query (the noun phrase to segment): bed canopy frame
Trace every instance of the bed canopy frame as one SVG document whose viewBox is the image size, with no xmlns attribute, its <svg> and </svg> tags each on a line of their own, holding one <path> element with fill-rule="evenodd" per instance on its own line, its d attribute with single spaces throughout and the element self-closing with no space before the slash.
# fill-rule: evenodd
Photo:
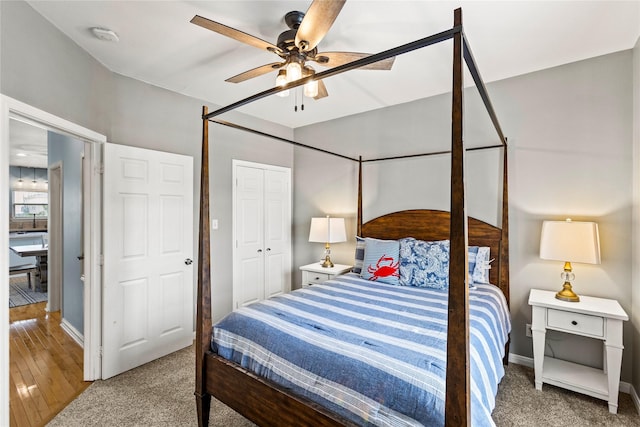
<svg viewBox="0 0 640 427">
<path fill-rule="evenodd" d="M 196 379 L 195 392 L 199 426 L 208 426 L 212 395 L 246 417 L 260 425 L 292 426 L 297 425 L 332 426 L 355 424 L 318 405 L 298 396 L 212 353 L 210 347 L 212 326 L 210 268 L 209 185 L 209 122 L 231 127 L 358 162 L 359 170 L 357 228 L 359 235 L 386 238 L 397 238 L 409 235 L 419 238 L 450 239 L 449 289 L 445 421 L 446 426 L 471 426 L 470 396 L 469 313 L 469 295 L 467 283 L 468 259 L 468 243 L 489 246 L 497 261 L 491 271 L 491 282 L 498 284 L 509 301 L 507 149 L 506 141 L 463 31 L 461 8 L 454 10 L 454 25 L 451 29 L 316 74 L 313 78 L 323 79 L 453 38 L 453 69 L 451 150 L 366 160 L 353 158 L 213 118 L 262 98 L 303 85 L 313 77 L 309 77 L 263 91 L 212 112 L 203 106 L 202 117 L 202 158 L 199 233 L 196 344 Z M 362 224 L 362 164 L 367 162 L 451 153 L 451 200 L 450 212 L 419 210 L 407 211 L 386 215 Z M 503 148 L 502 201 L 502 224 L 500 228 L 467 217 L 465 196 L 464 165 L 465 151 L 490 149 Z M 463 139 L 463 61 L 466 64 L 497 134 L 499 143 L 494 145 L 465 149 Z M 404 224 L 399 228 L 389 225 L 398 223 Z"/>
</svg>

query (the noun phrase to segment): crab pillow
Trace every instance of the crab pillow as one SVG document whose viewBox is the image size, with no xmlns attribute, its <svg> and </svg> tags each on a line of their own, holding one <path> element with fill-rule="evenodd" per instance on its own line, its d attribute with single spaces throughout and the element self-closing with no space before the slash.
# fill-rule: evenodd
<svg viewBox="0 0 640 427">
<path fill-rule="evenodd" d="M 398 286 L 400 277 L 399 268 L 400 263 L 399 258 L 399 242 L 396 240 L 382 240 L 370 238 L 365 238 L 365 246 L 363 268 L 362 266 L 361 277 L 368 280 L 382 282 Z"/>
</svg>

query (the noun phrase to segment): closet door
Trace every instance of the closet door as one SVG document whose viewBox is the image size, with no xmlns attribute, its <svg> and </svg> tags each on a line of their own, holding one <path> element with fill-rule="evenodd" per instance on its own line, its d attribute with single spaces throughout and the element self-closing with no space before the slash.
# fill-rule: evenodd
<svg viewBox="0 0 640 427">
<path fill-rule="evenodd" d="M 236 177 L 235 215 L 236 247 L 234 265 L 234 285 L 233 289 L 234 309 L 264 299 L 264 170 L 252 167 L 236 166 Z"/>
<path fill-rule="evenodd" d="M 234 177 L 234 241 L 233 309 L 289 291 L 291 287 L 291 178 L 290 169 L 268 165 L 239 161 L 233 161 Z"/>
<path fill-rule="evenodd" d="M 265 297 L 270 297 L 290 291 L 290 266 L 291 262 L 290 249 L 290 233 L 291 223 L 290 210 L 289 174 L 285 171 L 266 170 L 264 175 L 265 179 L 265 251 Z"/>
</svg>

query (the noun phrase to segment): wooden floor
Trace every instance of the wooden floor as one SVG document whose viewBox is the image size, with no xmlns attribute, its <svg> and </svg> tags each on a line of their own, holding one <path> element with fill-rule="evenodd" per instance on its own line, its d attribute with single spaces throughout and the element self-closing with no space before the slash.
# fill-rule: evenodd
<svg viewBox="0 0 640 427">
<path fill-rule="evenodd" d="M 60 312 L 50 313 L 45 312 L 46 303 L 38 303 L 10 309 L 10 423 L 11 427 L 36 426 L 43 426 L 92 383 L 83 381 L 83 349 L 60 328 Z"/>
</svg>

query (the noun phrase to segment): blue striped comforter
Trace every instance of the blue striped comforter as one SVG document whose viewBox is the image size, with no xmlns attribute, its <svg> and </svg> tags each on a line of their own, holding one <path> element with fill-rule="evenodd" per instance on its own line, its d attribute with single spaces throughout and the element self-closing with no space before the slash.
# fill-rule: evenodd
<svg viewBox="0 0 640 427">
<path fill-rule="evenodd" d="M 299 290 L 239 309 L 213 327 L 212 347 L 219 355 L 318 403 L 361 425 L 391 426 L 444 425 L 447 312 L 447 292 L 423 288 L 394 286 L 364 280 L 351 273 L 330 281 Z M 498 384 L 504 374 L 502 359 L 510 327 L 509 315 L 504 295 L 494 285 L 480 285 L 470 291 L 471 416 L 473 426 L 494 426 L 491 416 Z"/>
</svg>

